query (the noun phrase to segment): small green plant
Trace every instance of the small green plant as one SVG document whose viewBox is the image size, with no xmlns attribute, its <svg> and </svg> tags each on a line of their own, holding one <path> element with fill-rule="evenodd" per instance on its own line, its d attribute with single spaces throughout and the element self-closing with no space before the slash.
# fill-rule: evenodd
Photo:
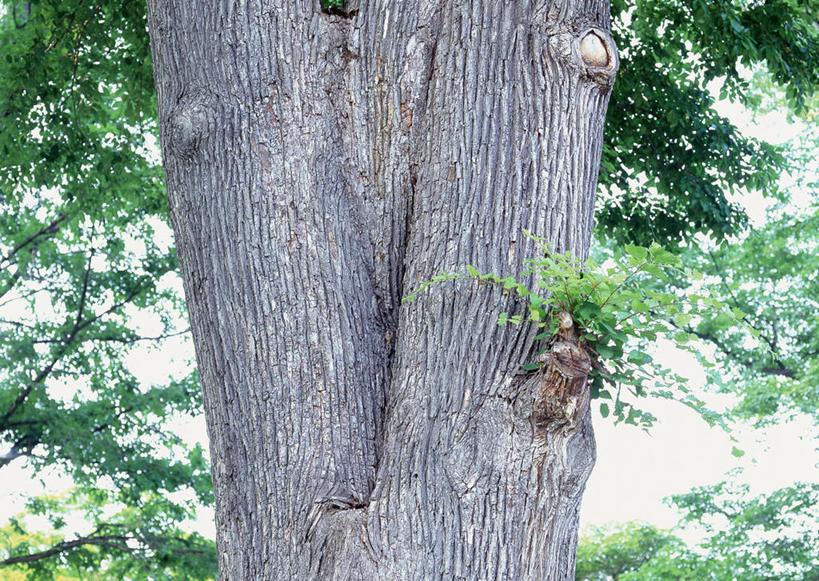
<svg viewBox="0 0 819 581">
<path fill-rule="evenodd" d="M 321 0 L 321 6 L 323 10 L 329 12 L 338 11 L 342 11 L 344 7 L 344 0 Z"/>
<path fill-rule="evenodd" d="M 688 380 L 655 363 L 647 347 L 661 338 L 671 340 L 676 346 L 699 354 L 691 345 L 698 322 L 719 320 L 720 325 L 727 326 L 739 323 L 743 313 L 703 294 L 668 292 L 667 282 L 673 278 L 700 279 L 699 273 L 683 269 L 679 257 L 657 244 L 646 247 L 628 245 L 619 253 L 599 264 L 593 260 L 580 261 L 568 253 L 554 253 L 547 241 L 526 233 L 538 245 L 543 254 L 538 258 L 527 260 L 528 268 L 521 274 L 534 282 L 531 289 L 513 276 L 500 277 L 492 273 L 482 273 L 472 265 L 466 265 L 466 274 L 443 273 L 421 283 L 416 291 L 404 299 L 409 302 L 431 286 L 447 281 L 471 279 L 498 286 L 523 301 L 528 309 L 522 314 L 500 313 L 498 325 L 533 323 L 542 329 L 536 338 L 547 342 L 541 353 L 547 349 L 558 331 L 558 313 L 565 312 L 571 315 L 577 333 L 578 343 L 590 356 L 593 366 L 590 376 L 592 398 L 604 399 L 599 409 L 604 417 L 612 414 L 617 421 L 649 427 L 656 418 L 623 399 L 626 390 L 636 397 L 647 395 L 679 400 L 696 410 L 712 425 L 720 419 L 684 386 Z M 523 368 L 530 370 L 538 369 L 539 363 L 528 363 Z"/>
</svg>

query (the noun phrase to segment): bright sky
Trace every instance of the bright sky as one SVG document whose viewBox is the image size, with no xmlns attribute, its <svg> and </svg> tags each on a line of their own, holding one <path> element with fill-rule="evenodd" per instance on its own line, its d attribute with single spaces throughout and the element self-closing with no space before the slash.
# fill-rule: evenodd
<svg viewBox="0 0 819 581">
<path fill-rule="evenodd" d="M 806 418 L 762 431 L 747 428 L 731 433 L 738 441 L 732 442 L 729 435 L 717 427 L 711 428 L 693 411 L 676 402 L 654 400 L 645 404 L 660 419 L 648 433 L 632 426 L 614 425 L 610 418 L 605 419 L 595 412 L 594 425 L 598 451 L 597 463 L 588 483 L 581 510 L 581 526 L 600 525 L 631 520 L 643 520 L 665 529 L 674 526 L 680 516 L 661 501 L 664 497 L 687 492 L 697 486 L 714 484 L 729 478 L 726 472 L 740 467 L 744 471 L 731 479 L 749 484 L 752 494 L 762 494 L 791 484 L 796 481 L 819 481 L 819 452 L 817 448 L 817 428 Z M 693 356 L 671 349 L 662 359 L 663 363 L 688 376 L 697 384 L 702 384 L 703 374 Z M 731 452 L 734 445 L 746 453 L 740 458 L 734 457 Z M 717 406 L 726 398 L 706 397 L 710 404 Z"/>
</svg>

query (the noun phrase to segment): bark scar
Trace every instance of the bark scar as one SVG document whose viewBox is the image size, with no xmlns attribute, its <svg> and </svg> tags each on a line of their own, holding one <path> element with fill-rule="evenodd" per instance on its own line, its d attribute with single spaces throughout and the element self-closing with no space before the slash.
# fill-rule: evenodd
<svg viewBox="0 0 819 581">
<path fill-rule="evenodd" d="M 537 358 L 542 367 L 543 377 L 536 394 L 533 409 L 533 420 L 536 427 L 543 428 L 557 424 L 575 426 L 582 420 L 589 406 L 590 395 L 588 387 L 588 376 L 592 367 L 592 362 L 589 355 L 577 339 L 576 332 L 571 316 L 564 311 L 558 314 L 559 327 L 554 337 L 550 350 Z"/>
<path fill-rule="evenodd" d="M 607 89 L 613 86 L 619 67 L 619 57 L 613 37 L 609 32 L 592 26 L 576 37 L 572 47 L 573 56 L 577 64 L 585 69 L 586 75 L 602 87 Z"/>
</svg>

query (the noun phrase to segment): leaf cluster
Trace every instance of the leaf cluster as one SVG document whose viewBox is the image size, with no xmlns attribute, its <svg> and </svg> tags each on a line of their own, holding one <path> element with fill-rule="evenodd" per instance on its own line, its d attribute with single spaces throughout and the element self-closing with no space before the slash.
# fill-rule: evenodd
<svg viewBox="0 0 819 581">
<path fill-rule="evenodd" d="M 547 341 L 546 351 L 559 332 L 558 313 L 565 312 L 570 314 L 576 330 L 578 344 L 592 357 L 591 396 L 602 399 L 600 410 L 604 417 L 612 414 L 617 421 L 649 427 L 655 419 L 653 415 L 637 408 L 628 401 L 626 391 L 636 398 L 647 395 L 679 400 L 696 410 L 711 424 L 718 420 L 685 386 L 687 379 L 655 363 L 651 354 L 647 352 L 648 345 L 663 337 L 681 349 L 692 350 L 690 341 L 697 336 L 684 328 L 706 324 L 728 327 L 737 324 L 743 313 L 706 294 L 668 292 L 666 285 L 674 277 L 698 277 L 698 273 L 683 269 L 679 257 L 655 243 L 648 247 L 626 245 L 624 251 L 599 264 L 592 259 L 580 261 L 569 253 L 554 253 L 544 239 L 525 233 L 538 244 L 543 254 L 538 258 L 526 260 L 529 268 L 520 275 L 535 277 L 532 290 L 512 275 L 501 277 L 493 273 L 482 273 L 469 264 L 466 268 L 467 274 L 441 274 L 420 284 L 417 290 L 404 299 L 411 301 L 422 291 L 442 282 L 468 278 L 496 285 L 524 301 L 528 308 L 528 315 L 500 314 L 498 324 L 533 322 L 540 330 L 535 339 Z M 539 365 L 531 362 L 524 367 L 532 371 Z"/>
<path fill-rule="evenodd" d="M 179 521 L 194 516 L 193 507 L 173 503 L 158 495 L 145 495 L 134 504 L 122 504 L 108 490 L 88 489 L 83 491 L 74 490 L 62 495 L 51 495 L 31 498 L 25 511 L 13 518 L 8 525 L 0 528 L 0 580 L 6 579 L 13 571 L 21 574 L 20 579 L 120 579 L 132 581 L 147 581 L 153 579 L 169 579 L 207 580 L 216 578 L 216 555 L 214 543 L 195 533 L 186 532 L 179 527 Z M 49 532 L 41 531 L 36 523 L 46 518 L 50 526 Z M 75 523 L 80 516 L 84 525 L 78 531 Z"/>
<path fill-rule="evenodd" d="M 787 104 L 796 112 L 803 112 L 819 88 L 819 30 L 816 26 L 817 10 L 814 0 L 768 0 L 764 2 L 725 0 L 648 0 L 638 3 L 622 0 L 612 2 L 613 33 L 621 56 L 621 67 L 610 101 L 600 175 L 602 190 L 596 214 L 599 231 L 622 242 L 645 244 L 655 240 L 667 245 L 703 232 L 719 238 L 739 231 L 747 224 L 743 209 L 730 201 L 728 195 L 754 189 L 770 195 L 776 191 L 778 175 L 787 167 L 781 150 L 742 135 L 733 124 L 715 111 L 715 101 L 709 92 L 712 82 L 721 82 L 722 97 L 753 107 L 758 94 L 746 71 L 763 69 L 773 81 L 784 89 Z"/>
<path fill-rule="evenodd" d="M 136 375 L 130 360 L 140 346 L 155 343 L 157 349 L 173 337 L 185 334 L 184 309 L 175 273 L 178 267 L 167 224 L 167 204 L 156 146 L 156 111 L 145 4 L 138 2 L 93 3 L 72 0 L 0 3 L 0 359 L 0 471 L 16 462 L 31 470 L 71 477 L 81 493 L 90 493 L 104 483 L 111 498 L 140 511 L 147 510 L 146 496 L 185 491 L 204 503 L 212 500 L 208 466 L 202 448 L 190 448 L 166 426 L 177 414 L 197 413 L 202 403 L 196 375 L 190 371 L 171 377 L 162 385 L 145 385 Z M 171 520 L 183 517 L 172 502 L 152 504 Z M 58 515 L 60 508 L 50 502 L 48 510 Z"/>
<path fill-rule="evenodd" d="M 704 532 L 703 540 L 696 546 L 690 546 L 674 534 L 643 523 L 630 523 L 613 527 L 598 527 L 583 535 L 579 542 L 576 575 L 577 581 L 607 581 L 611 579 L 626 581 L 669 581 L 683 579 L 710 581 L 778 581 L 782 579 L 805 581 L 816 579 L 819 574 L 819 538 L 815 524 L 819 516 L 819 485 L 800 483 L 752 498 L 747 487 L 730 485 L 724 482 L 716 485 L 699 487 L 686 494 L 673 496 L 668 501 L 683 512 L 682 527 L 697 526 Z"/>
<path fill-rule="evenodd" d="M 671 533 L 660 530 L 649 524 L 636 521 L 608 527 L 595 527 L 584 533 L 579 539 L 575 575 L 576 581 L 608 581 L 612 579 L 621 579 L 623 575 L 636 571 L 658 554 L 671 548 L 679 550 L 684 547 L 683 543 Z"/>
<path fill-rule="evenodd" d="M 344 0 L 321 0 L 321 6 L 323 10 L 330 12 L 343 10 L 344 6 Z"/>
<path fill-rule="evenodd" d="M 702 272 L 711 292 L 743 313 L 743 326 L 720 325 L 721 320 L 705 320 L 696 328 L 683 326 L 714 346 L 724 381 L 718 383 L 723 390 L 740 398 L 733 412 L 735 416 L 763 425 L 795 412 L 816 416 L 819 404 L 816 386 L 819 381 L 819 332 L 817 328 L 816 309 L 819 304 L 819 287 L 814 280 L 819 267 L 819 208 L 815 202 L 795 213 L 789 211 L 734 244 L 711 245 L 705 244 L 687 249 L 683 259 Z M 674 281 L 677 290 L 687 287 L 688 281 Z"/>
</svg>

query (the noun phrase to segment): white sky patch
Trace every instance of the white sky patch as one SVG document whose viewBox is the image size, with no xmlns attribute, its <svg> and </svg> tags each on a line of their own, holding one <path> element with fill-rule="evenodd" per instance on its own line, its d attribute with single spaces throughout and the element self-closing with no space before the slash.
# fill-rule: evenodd
<svg viewBox="0 0 819 581">
<path fill-rule="evenodd" d="M 816 428 L 808 418 L 802 418 L 764 430 L 741 429 L 729 435 L 717 427 L 711 428 L 693 411 L 676 402 L 654 400 L 650 408 L 660 421 L 647 433 L 633 426 L 621 425 L 615 426 L 609 418 L 603 419 L 595 409 L 594 427 L 598 451 L 597 463 L 588 483 L 581 510 L 581 526 L 598 525 L 635 520 L 647 521 L 661 528 L 670 528 L 676 524 L 680 516 L 674 509 L 663 503 L 663 497 L 689 492 L 693 487 L 715 484 L 723 480 L 735 480 L 749 485 L 751 494 L 766 494 L 799 481 L 819 482 L 819 457 Z M 734 457 L 731 452 L 734 445 L 746 453 L 740 458 Z M 741 467 L 743 472 L 734 477 L 727 473 Z"/>
</svg>

